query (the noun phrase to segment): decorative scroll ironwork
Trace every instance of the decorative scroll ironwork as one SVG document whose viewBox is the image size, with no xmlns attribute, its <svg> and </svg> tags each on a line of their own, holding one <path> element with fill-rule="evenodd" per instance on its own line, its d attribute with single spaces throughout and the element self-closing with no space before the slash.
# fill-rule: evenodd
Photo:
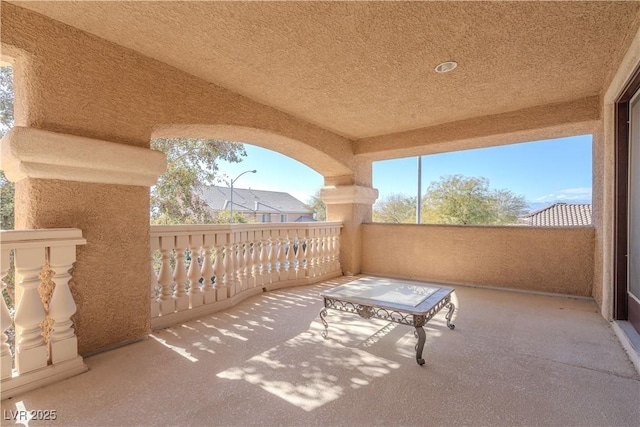
<svg viewBox="0 0 640 427">
<path fill-rule="evenodd" d="M 374 314 L 372 307 L 363 305 L 358 305 L 357 310 L 358 315 L 363 318 L 367 319 L 371 318 Z"/>
<path fill-rule="evenodd" d="M 418 340 L 415 346 L 416 354 L 416 361 L 420 366 L 424 365 L 425 361 L 422 357 L 423 348 L 426 341 L 426 335 L 424 329 L 420 326 L 416 326 L 414 334 Z"/>
<path fill-rule="evenodd" d="M 451 302 L 450 302 L 445 306 L 448 307 L 448 313 L 445 315 L 447 327 L 451 330 L 455 330 L 455 326 L 451 321 L 452 317 L 455 310 L 455 305 Z"/>
<path fill-rule="evenodd" d="M 424 365 L 425 361 L 422 357 L 423 350 L 426 339 L 425 332 L 423 326 L 445 307 L 449 309 L 445 316 L 447 327 L 452 330 L 456 327 L 451 321 L 455 310 L 455 306 L 451 301 L 451 295 L 448 295 L 431 308 L 429 311 L 423 314 L 414 314 L 404 313 L 400 311 L 386 309 L 378 307 L 354 303 L 331 298 L 324 296 L 324 307 L 320 312 L 320 318 L 325 330 L 321 332 L 322 337 L 326 339 L 328 335 L 328 324 L 326 320 L 327 312 L 328 308 L 356 314 L 365 319 L 374 318 L 415 327 L 414 334 L 418 340 L 415 346 L 416 354 L 416 362 L 420 365 Z"/>
<path fill-rule="evenodd" d="M 439 302 L 425 314 L 415 315 L 377 307 L 353 303 L 331 298 L 324 297 L 324 307 L 357 314 L 366 319 L 375 318 L 416 327 L 420 327 L 425 325 L 430 320 L 443 308 L 448 307 L 449 311 L 446 316 L 447 320 L 447 326 L 453 330 L 451 319 L 455 307 L 449 295 Z"/>
<path fill-rule="evenodd" d="M 326 308 L 323 308 L 320 312 L 320 318 L 323 325 L 325 329 L 321 332 L 321 336 L 325 339 L 327 338 L 328 334 L 328 324 L 326 320 L 327 312 Z"/>
</svg>

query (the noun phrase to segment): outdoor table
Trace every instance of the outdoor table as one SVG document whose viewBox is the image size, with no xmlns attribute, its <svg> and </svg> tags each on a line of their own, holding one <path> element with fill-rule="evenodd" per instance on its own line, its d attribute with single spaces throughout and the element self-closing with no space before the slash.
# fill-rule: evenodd
<svg viewBox="0 0 640 427">
<path fill-rule="evenodd" d="M 323 291 L 319 294 L 324 298 L 324 306 L 320 312 L 320 317 L 325 329 L 321 333 L 324 339 L 328 338 L 327 308 L 356 314 L 365 319 L 375 318 L 415 327 L 414 335 L 419 339 L 415 347 L 417 364 L 421 365 L 425 363 L 422 354 L 426 338 L 423 326 L 441 310 L 447 306 L 446 323 L 448 328 L 452 330 L 456 327 L 451 321 L 456 306 L 451 301 L 451 296 L 454 291 L 452 287 L 391 279 L 366 277 Z"/>
</svg>

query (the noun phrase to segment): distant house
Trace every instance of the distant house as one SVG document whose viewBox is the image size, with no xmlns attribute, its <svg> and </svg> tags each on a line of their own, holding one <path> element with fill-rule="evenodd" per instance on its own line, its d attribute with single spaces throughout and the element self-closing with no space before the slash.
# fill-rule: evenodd
<svg viewBox="0 0 640 427">
<path fill-rule="evenodd" d="M 233 212 L 241 212 L 247 219 L 253 218 L 258 222 L 275 222 L 305 222 L 314 221 L 313 212 L 306 208 L 305 204 L 287 193 L 281 192 L 233 188 Z M 231 210 L 231 191 L 229 187 L 210 186 L 201 191 L 200 196 L 215 214 L 224 211 Z"/>
<path fill-rule="evenodd" d="M 592 204 L 578 204 L 556 203 L 550 206 L 521 217 L 521 224 L 531 226 L 587 226 L 592 225 Z"/>
</svg>

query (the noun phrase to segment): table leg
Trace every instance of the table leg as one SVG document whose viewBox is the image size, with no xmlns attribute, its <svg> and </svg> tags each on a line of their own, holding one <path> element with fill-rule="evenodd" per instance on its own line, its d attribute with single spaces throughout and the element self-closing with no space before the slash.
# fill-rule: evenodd
<svg viewBox="0 0 640 427">
<path fill-rule="evenodd" d="M 454 330 L 455 329 L 455 325 L 451 322 L 452 316 L 455 310 L 455 305 L 451 302 L 449 302 L 446 306 L 449 310 L 445 317 L 447 322 L 447 326 L 450 330 Z"/>
<path fill-rule="evenodd" d="M 422 357 L 423 350 L 426 339 L 426 335 L 424 330 L 422 326 L 416 326 L 415 329 L 414 335 L 418 338 L 418 342 L 417 342 L 415 347 L 416 351 L 416 360 L 419 365 L 424 365 L 425 361 Z"/>
<path fill-rule="evenodd" d="M 326 308 L 322 308 L 320 312 L 320 319 L 325 329 L 321 333 L 321 335 L 325 340 L 328 336 L 328 324 L 325 318 L 327 316 L 327 312 Z"/>
</svg>

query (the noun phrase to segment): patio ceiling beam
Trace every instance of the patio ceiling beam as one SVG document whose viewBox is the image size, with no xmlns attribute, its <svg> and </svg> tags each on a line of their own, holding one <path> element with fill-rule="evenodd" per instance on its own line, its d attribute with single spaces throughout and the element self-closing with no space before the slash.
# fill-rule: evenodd
<svg viewBox="0 0 640 427">
<path fill-rule="evenodd" d="M 601 103 L 598 95 L 567 102 L 545 105 L 500 114 L 479 117 L 408 131 L 357 140 L 353 144 L 355 154 L 373 161 L 396 158 L 502 145 L 583 134 L 590 134 L 596 132 L 601 120 Z"/>
</svg>

